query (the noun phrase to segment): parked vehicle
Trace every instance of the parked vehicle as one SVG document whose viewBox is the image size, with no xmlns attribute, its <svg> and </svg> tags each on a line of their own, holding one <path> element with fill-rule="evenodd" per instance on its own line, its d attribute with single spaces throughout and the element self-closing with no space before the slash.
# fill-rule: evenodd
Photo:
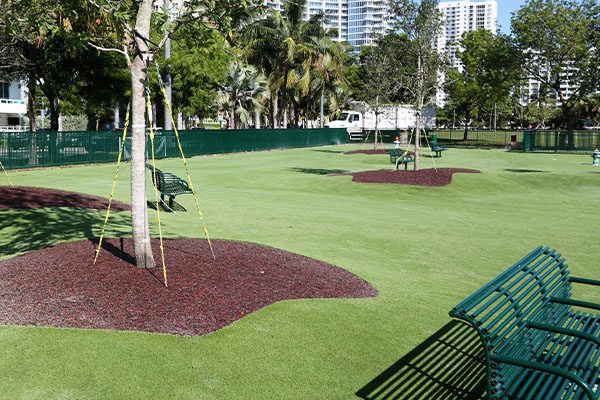
<svg viewBox="0 0 600 400">
<path fill-rule="evenodd" d="M 351 138 L 359 136 L 368 131 L 375 131 L 376 127 L 378 131 L 405 131 L 414 128 L 416 120 L 416 113 L 414 107 L 407 105 L 374 107 L 368 106 L 359 107 L 355 110 L 347 110 L 343 111 L 339 118 L 328 123 L 324 126 L 331 128 L 346 128 Z M 421 126 L 427 129 L 431 129 L 435 128 L 436 114 L 434 106 L 428 106 L 422 110 L 421 117 Z"/>
<path fill-rule="evenodd" d="M 582 121 L 582 125 L 583 129 L 588 130 L 600 130 L 600 124 L 599 124 L 595 121 L 590 119 L 586 119 Z"/>
</svg>

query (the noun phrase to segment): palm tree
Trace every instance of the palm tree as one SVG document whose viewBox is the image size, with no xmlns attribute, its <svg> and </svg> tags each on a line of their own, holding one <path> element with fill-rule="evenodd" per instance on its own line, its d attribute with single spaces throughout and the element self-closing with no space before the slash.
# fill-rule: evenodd
<svg viewBox="0 0 600 400">
<path fill-rule="evenodd" d="M 234 129 L 248 126 L 248 122 L 251 112 L 259 113 L 262 106 L 261 100 L 268 95 L 267 84 L 266 78 L 254 66 L 245 66 L 240 62 L 235 62 L 230 65 L 226 84 L 219 90 L 217 98 L 217 103 L 220 108 L 230 112 L 229 128 Z"/>
<path fill-rule="evenodd" d="M 304 76 L 310 69 L 307 65 L 318 65 L 306 59 L 315 55 L 314 50 L 320 38 L 326 38 L 327 32 L 322 28 L 324 15 L 316 15 L 304 22 L 302 17 L 307 0 L 285 0 L 283 15 L 275 10 L 271 10 L 267 17 L 248 26 L 245 31 L 247 43 L 245 49 L 248 62 L 259 67 L 269 79 L 269 86 L 272 96 L 272 108 L 273 126 L 278 127 L 281 120 L 283 128 L 287 127 L 288 114 L 291 110 L 290 108 L 294 103 L 293 91 L 297 90 L 302 78 L 308 79 Z M 320 59 L 315 56 L 312 60 Z M 323 57 L 319 61 L 323 64 Z"/>
<path fill-rule="evenodd" d="M 345 84 L 345 79 L 343 75 L 345 52 L 346 49 L 341 44 L 334 42 L 324 30 L 319 37 L 312 37 L 310 41 L 305 44 L 303 50 L 306 55 L 305 59 L 301 66 L 303 72 L 302 77 L 299 81 L 299 87 L 302 94 L 306 96 L 311 93 L 317 93 L 319 98 L 319 115 L 320 127 L 323 128 L 325 97 L 326 90 L 332 95 L 329 99 L 329 105 L 338 105 L 335 100 L 336 88 Z"/>
</svg>

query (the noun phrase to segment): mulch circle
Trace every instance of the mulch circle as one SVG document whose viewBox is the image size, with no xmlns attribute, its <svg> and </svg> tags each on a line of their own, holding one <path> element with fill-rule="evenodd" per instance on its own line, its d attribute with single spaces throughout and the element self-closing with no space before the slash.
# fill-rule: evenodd
<svg viewBox="0 0 600 400">
<path fill-rule="evenodd" d="M 377 296 L 377 291 L 366 282 L 345 270 L 307 257 L 260 245 L 222 240 L 213 240 L 214 260 L 207 241 L 199 239 L 164 239 L 167 288 L 164 284 L 163 268 L 144 269 L 134 266 L 132 239 L 111 239 L 104 241 L 97 265 L 92 265 L 96 244 L 89 240 L 62 244 L 38 250 L 0 262 L 0 324 L 116 330 L 131 330 L 186 335 L 204 335 L 222 328 L 261 308 L 281 300 L 315 298 L 360 298 Z M 43 207 L 106 208 L 108 200 L 99 197 L 51 189 L 28 187 L 0 187 L 0 209 L 30 209 Z M 158 240 L 152 241 L 156 262 L 161 260 Z M 127 204 L 112 202 L 112 210 L 130 210 Z"/>
<path fill-rule="evenodd" d="M 444 186 L 450 184 L 454 173 L 480 173 L 481 171 L 469 169 L 451 168 L 433 168 L 429 169 L 422 169 L 417 171 L 411 170 L 396 170 L 392 169 L 369 171 L 356 172 L 345 175 L 351 175 L 354 182 L 375 183 L 385 183 L 432 187 L 439 186 Z M 360 154 L 389 155 L 388 149 L 364 149 L 362 150 L 355 150 L 346 152 L 343 154 Z M 412 156 L 415 152 L 409 151 Z"/>
<path fill-rule="evenodd" d="M 453 168 L 439 168 L 435 169 L 424 169 L 416 171 L 412 170 L 392 170 L 394 169 L 357 172 L 348 174 L 351 175 L 354 182 L 373 183 L 386 183 L 433 187 L 436 186 L 444 186 L 450 184 L 454 173 L 481 173 L 477 170 Z"/>
<path fill-rule="evenodd" d="M 106 209 L 108 204 L 108 199 L 100 197 L 85 194 L 45 188 L 17 186 L 13 187 L 7 186 L 0 186 L 0 209 L 30 209 L 52 207 L 65 207 L 95 209 Z M 115 211 L 121 211 L 130 210 L 130 206 L 124 203 L 113 201 L 110 208 Z"/>
<path fill-rule="evenodd" d="M 168 288 L 163 285 L 163 268 L 144 269 L 133 266 L 132 240 L 105 240 L 96 265 L 92 265 L 95 243 L 88 241 L 60 244 L 49 248 L 38 250 L 0 262 L 0 324 L 46 326 L 94 329 L 143 331 L 184 335 L 203 335 L 218 330 L 263 307 L 281 300 L 315 298 L 359 298 L 376 296 L 378 292 L 366 282 L 345 270 L 307 257 L 260 245 L 222 240 L 212 240 L 216 260 L 213 259 L 207 241 L 200 239 L 173 239 L 164 241 Z M 159 244 L 155 239 L 152 244 L 157 262 L 160 261 Z"/>
<path fill-rule="evenodd" d="M 373 155 L 381 154 L 385 154 L 389 155 L 388 150 L 386 149 L 364 149 L 362 150 L 355 150 L 344 152 L 343 154 L 347 155 L 358 154 L 375 154 Z"/>
</svg>

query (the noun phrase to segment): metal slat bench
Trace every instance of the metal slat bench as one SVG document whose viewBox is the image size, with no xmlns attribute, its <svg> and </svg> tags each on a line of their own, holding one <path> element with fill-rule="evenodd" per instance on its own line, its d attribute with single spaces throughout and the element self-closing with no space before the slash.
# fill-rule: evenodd
<svg viewBox="0 0 600 400">
<path fill-rule="evenodd" d="M 441 157 L 441 152 L 447 150 L 447 147 L 438 143 L 439 142 L 431 142 L 430 147 L 431 147 L 431 151 L 436 153 L 436 157 Z"/>
<path fill-rule="evenodd" d="M 164 196 L 168 196 L 168 208 L 173 211 L 173 203 L 176 196 L 183 194 L 192 194 L 193 192 L 189 186 L 187 181 L 171 173 L 161 171 L 160 169 L 156 168 L 149 164 L 145 166 L 150 170 L 153 183 L 159 192 L 162 203 L 167 205 L 164 200 Z"/>
<path fill-rule="evenodd" d="M 540 246 L 459 304 L 450 311 L 450 316 L 466 321 L 476 329 L 481 339 L 486 359 L 488 391 L 488 399 L 560 400 L 598 399 L 600 395 L 598 388 L 600 377 L 600 314 L 600 304 L 572 299 L 572 285 L 577 284 L 600 286 L 600 281 L 570 276 L 567 264 L 557 251 Z"/>
<path fill-rule="evenodd" d="M 396 171 L 400 165 L 404 165 L 404 169 L 407 170 L 408 163 L 414 163 L 413 153 L 399 148 L 393 148 L 391 149 L 387 149 L 387 151 L 390 155 L 390 163 L 394 164 Z"/>
</svg>

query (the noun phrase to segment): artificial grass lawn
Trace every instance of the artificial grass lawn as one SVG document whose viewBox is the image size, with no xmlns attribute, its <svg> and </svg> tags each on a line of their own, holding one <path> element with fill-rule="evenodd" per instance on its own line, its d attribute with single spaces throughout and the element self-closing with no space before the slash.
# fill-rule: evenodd
<svg viewBox="0 0 600 400">
<path fill-rule="evenodd" d="M 344 145 L 318 148 L 198 157 L 188 160 L 211 237 L 254 242 L 313 257 L 344 268 L 369 281 L 381 294 L 373 299 L 297 300 L 279 303 L 256 312 L 226 328 L 206 337 L 183 337 L 133 332 L 114 332 L 10 326 L 0 326 L 0 398 L 49 399 L 147 399 L 357 399 L 354 393 L 449 322 L 448 312 L 450 308 L 540 243 L 557 248 L 566 256 L 574 274 L 600 279 L 597 257 L 597 207 L 600 189 L 600 170 L 591 166 L 590 155 L 528 154 L 494 150 L 449 149 L 440 159 L 422 158 L 422 168 L 443 167 L 478 169 L 482 174 L 457 174 L 445 188 L 353 183 L 350 176 L 326 174 L 392 168 L 386 155 L 341 154 L 362 146 Z M 0 210 L 0 259 L 54 243 L 98 236 L 105 212 L 93 210 L 43 209 L 39 210 Z M 94 166 L 15 171 L 9 173 L 15 185 L 48 187 L 109 197 L 115 164 Z M 161 215 L 166 237 L 204 237 L 191 195 L 176 198 L 189 212 Z M 106 233 L 110 236 L 128 235 L 128 213 L 113 213 Z M 124 165 L 114 198 L 129 202 L 128 167 Z M 158 168 L 185 177 L 183 163 L 179 159 L 158 160 Z M 597 298 L 597 293 L 585 292 L 582 297 Z"/>
</svg>

